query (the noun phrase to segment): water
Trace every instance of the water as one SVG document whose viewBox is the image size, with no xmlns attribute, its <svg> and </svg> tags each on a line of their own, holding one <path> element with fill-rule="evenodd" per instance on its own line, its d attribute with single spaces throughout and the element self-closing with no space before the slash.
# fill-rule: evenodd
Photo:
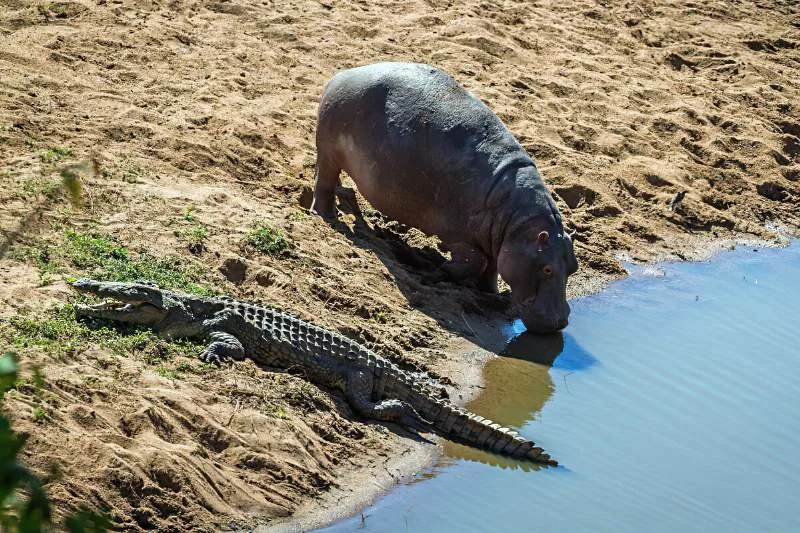
<svg viewBox="0 0 800 533">
<path fill-rule="evenodd" d="M 442 462 L 410 483 L 397 487 L 358 517 L 327 527 L 326 532 L 515 531 L 726 531 L 800 531 L 800 355 L 798 329 L 800 314 L 800 244 L 781 250 L 742 249 L 722 255 L 707 263 L 669 264 L 635 274 L 601 294 L 574 301 L 571 324 L 565 333 L 543 339 L 524 334 L 511 341 L 504 357 L 491 360 L 485 370 L 487 390 L 468 406 L 477 413 L 516 428 L 550 452 L 563 466 L 544 469 L 446 442 Z"/>
</svg>

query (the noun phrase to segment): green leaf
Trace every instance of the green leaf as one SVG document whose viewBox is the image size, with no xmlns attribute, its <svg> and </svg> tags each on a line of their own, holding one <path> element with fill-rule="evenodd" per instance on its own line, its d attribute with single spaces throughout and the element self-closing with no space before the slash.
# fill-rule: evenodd
<svg viewBox="0 0 800 533">
<path fill-rule="evenodd" d="M 13 387 L 17 378 L 17 368 L 16 357 L 13 352 L 5 352 L 0 358 L 0 399 L 2 399 L 4 393 Z"/>
</svg>

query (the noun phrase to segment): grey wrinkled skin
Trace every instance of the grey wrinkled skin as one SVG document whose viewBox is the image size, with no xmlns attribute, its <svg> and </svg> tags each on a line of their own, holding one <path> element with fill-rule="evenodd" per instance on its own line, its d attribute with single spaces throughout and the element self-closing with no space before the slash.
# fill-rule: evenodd
<svg viewBox="0 0 800 533">
<path fill-rule="evenodd" d="M 222 297 L 205 298 L 163 290 L 152 284 L 103 282 L 83 278 L 72 284 L 77 291 L 110 300 L 98 305 L 75 305 L 76 317 L 92 317 L 149 327 L 167 338 L 201 338 L 209 343 L 200 355 L 204 361 L 217 363 L 249 357 L 258 363 L 272 367 L 299 369 L 304 377 L 317 384 L 342 391 L 353 410 L 363 417 L 403 424 L 410 427 L 432 429 L 444 436 L 503 455 L 553 465 L 558 463 L 540 448 L 514 431 L 456 406 L 447 400 L 442 390 L 429 378 L 403 371 L 394 364 L 348 338 L 305 321 L 281 310 Z"/>
<path fill-rule="evenodd" d="M 512 299 L 528 330 L 542 334 L 566 327 L 570 310 L 566 300 L 566 280 L 578 267 L 570 237 L 565 232 L 560 215 L 531 158 L 501 121 L 486 105 L 469 93 L 448 74 L 429 65 L 409 63 L 381 63 L 340 71 L 326 86 L 320 104 L 317 130 L 317 174 L 312 211 L 328 219 L 336 218 L 335 191 L 342 169 L 349 174 L 367 200 L 386 216 L 440 238 L 454 258 L 445 268 L 456 279 L 474 280 L 481 289 L 496 293 L 498 272 L 512 288 Z M 542 231 L 549 236 L 543 243 L 536 243 Z"/>
</svg>

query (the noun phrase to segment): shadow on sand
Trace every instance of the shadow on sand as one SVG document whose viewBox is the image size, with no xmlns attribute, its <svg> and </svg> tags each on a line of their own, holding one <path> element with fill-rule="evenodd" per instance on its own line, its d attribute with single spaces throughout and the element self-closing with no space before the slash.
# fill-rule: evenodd
<svg viewBox="0 0 800 533">
<path fill-rule="evenodd" d="M 405 227 L 373 211 L 365 216 L 360 209 L 353 189 L 340 186 L 337 191 L 338 207 L 341 212 L 356 217 L 352 228 L 340 220 L 334 223 L 333 227 L 351 241 L 353 245 L 373 253 L 383 262 L 410 305 L 436 320 L 440 327 L 470 341 L 488 351 L 496 353 L 503 349 L 508 339 L 508 333 L 503 331 L 513 318 L 510 293 L 492 294 L 481 292 L 477 288 L 453 282 L 440 267 L 449 259 L 440 250 L 428 243 L 419 245 L 408 242 L 414 237 Z"/>
</svg>

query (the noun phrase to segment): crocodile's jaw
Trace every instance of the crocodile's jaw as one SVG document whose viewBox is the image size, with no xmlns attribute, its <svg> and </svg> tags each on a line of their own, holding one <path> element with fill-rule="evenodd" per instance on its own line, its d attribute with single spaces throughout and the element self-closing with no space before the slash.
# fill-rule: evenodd
<svg viewBox="0 0 800 533">
<path fill-rule="evenodd" d="M 103 302 L 103 303 L 92 305 L 79 304 L 75 306 L 75 312 L 77 317 L 87 317 L 100 318 L 115 321 L 149 326 L 154 327 L 161 323 L 166 317 L 169 311 L 144 302 L 129 303 L 113 302 Z"/>
<path fill-rule="evenodd" d="M 154 285 L 148 285 L 140 283 L 104 282 L 82 278 L 71 284 L 78 292 L 112 300 L 107 302 L 93 305 L 80 304 L 75 306 L 76 315 L 80 317 L 91 317 L 155 327 L 166 318 L 169 312 L 165 301 L 169 299 L 166 293 Z"/>
</svg>

